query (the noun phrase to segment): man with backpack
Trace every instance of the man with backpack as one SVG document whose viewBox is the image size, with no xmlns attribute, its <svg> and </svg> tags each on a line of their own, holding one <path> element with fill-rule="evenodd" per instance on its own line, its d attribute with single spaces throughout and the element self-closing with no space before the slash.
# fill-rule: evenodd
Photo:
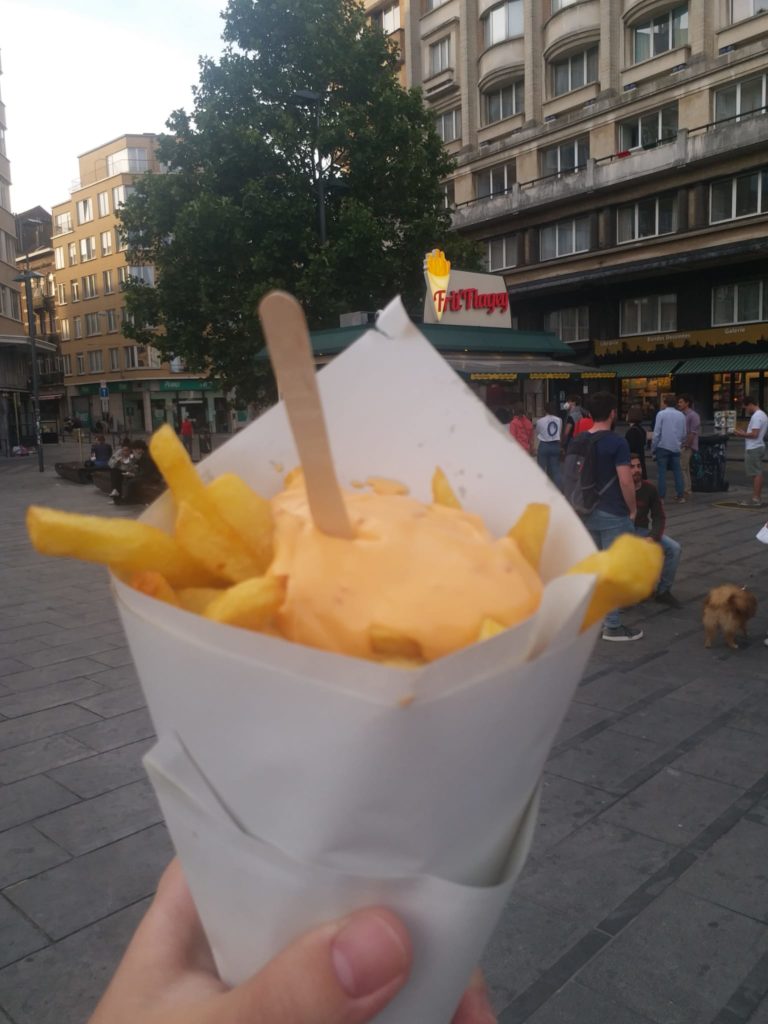
<svg viewBox="0 0 768 1024">
<path fill-rule="evenodd" d="M 611 393 L 599 392 L 589 398 L 594 425 L 588 431 L 572 438 L 566 454 L 563 477 L 563 493 L 580 516 L 599 550 L 607 549 L 620 534 L 635 532 L 633 522 L 637 509 L 635 486 L 631 472 L 629 447 L 625 439 L 613 433 L 617 412 L 617 401 Z M 607 615 L 603 623 L 602 640 L 620 643 L 643 638 L 643 630 L 622 624 L 620 612 L 615 610 Z"/>
</svg>

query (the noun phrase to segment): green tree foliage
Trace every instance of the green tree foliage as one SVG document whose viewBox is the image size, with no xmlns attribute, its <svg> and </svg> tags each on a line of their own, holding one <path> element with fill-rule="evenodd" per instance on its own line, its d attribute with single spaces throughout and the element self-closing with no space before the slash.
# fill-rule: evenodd
<svg viewBox="0 0 768 1024">
<path fill-rule="evenodd" d="M 169 173 L 142 177 L 122 211 L 122 227 L 129 245 L 128 262 L 156 265 L 156 287 L 128 284 L 126 335 L 158 345 L 165 355 L 180 355 L 194 371 L 208 369 L 249 398 L 261 390 L 256 354 L 263 345 L 255 312 L 259 298 L 272 287 L 285 288 L 298 296 L 313 328 L 336 326 L 340 311 L 377 309 L 399 292 L 410 310 L 419 312 L 424 292 L 422 261 L 425 251 L 439 244 L 471 270 L 478 259 L 474 248 L 450 233 L 450 220 L 444 208 L 441 181 L 454 169 L 417 91 L 401 89 L 397 79 L 398 60 L 392 45 L 369 21 L 356 0 L 230 0 L 224 13 L 226 49 L 218 61 L 202 60 L 192 113 L 173 112 L 158 152 Z M 328 244 L 320 245 L 314 149 L 322 155 Z M 302 90 L 320 94 L 318 127 L 316 106 L 295 97 Z"/>
</svg>

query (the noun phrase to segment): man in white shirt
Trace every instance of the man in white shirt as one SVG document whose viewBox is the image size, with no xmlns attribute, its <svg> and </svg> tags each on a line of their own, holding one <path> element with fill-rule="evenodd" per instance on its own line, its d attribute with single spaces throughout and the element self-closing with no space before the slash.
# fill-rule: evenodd
<svg viewBox="0 0 768 1024">
<path fill-rule="evenodd" d="M 748 478 L 752 478 L 753 484 L 753 493 L 751 502 L 744 501 L 739 504 L 759 507 L 763 504 L 761 498 L 763 482 L 763 463 L 766 448 L 765 439 L 768 428 L 768 416 L 759 406 L 755 398 L 748 396 L 744 402 L 745 410 L 750 419 L 746 430 L 735 429 L 732 434 L 745 438 L 745 473 Z"/>
<path fill-rule="evenodd" d="M 535 424 L 536 437 L 538 442 L 537 457 L 538 464 L 557 487 L 561 488 L 561 466 L 560 462 L 562 421 L 558 414 L 558 405 L 552 401 L 546 404 L 546 415 L 538 419 Z"/>
<path fill-rule="evenodd" d="M 658 470 L 658 492 L 663 501 L 666 497 L 666 475 L 668 467 L 672 469 L 676 493 L 675 501 L 681 503 L 685 501 L 684 486 L 680 455 L 682 446 L 687 434 L 686 420 L 684 414 L 676 408 L 676 395 L 664 395 L 664 409 L 658 413 L 654 427 L 652 443 L 652 451 L 656 459 Z"/>
</svg>

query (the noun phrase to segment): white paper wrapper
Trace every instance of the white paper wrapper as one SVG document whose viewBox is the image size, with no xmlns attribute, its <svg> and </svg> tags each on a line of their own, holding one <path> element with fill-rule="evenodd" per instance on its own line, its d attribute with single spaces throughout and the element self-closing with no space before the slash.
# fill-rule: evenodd
<svg viewBox="0 0 768 1024">
<path fill-rule="evenodd" d="M 211 623 L 148 598 L 114 581 L 121 614 L 160 741 L 147 762 L 223 977 L 232 984 L 249 975 L 303 928 L 367 904 L 383 902 L 402 913 L 414 932 L 416 951 L 413 979 L 380 1021 L 447 1024 L 528 849 L 537 781 L 597 634 L 578 632 L 593 587 L 591 576 L 561 577 L 565 570 L 594 549 L 589 536 L 560 494 L 413 326 L 396 301 L 381 316 L 378 325 L 324 369 L 318 378 L 340 482 L 385 475 L 406 483 L 415 497 L 430 501 L 430 477 L 440 464 L 466 507 L 482 516 L 494 534 L 503 534 L 531 500 L 551 503 L 552 521 L 542 562 L 546 590 L 538 615 L 519 627 L 413 672 L 392 669 Z M 266 496 L 277 492 L 297 457 L 283 408 L 279 405 L 210 456 L 199 469 L 205 479 L 234 470 Z M 171 504 L 166 497 L 146 512 L 146 520 L 168 526 Z"/>
<path fill-rule="evenodd" d="M 756 535 L 756 539 L 764 544 L 768 544 L 768 523 L 766 523 L 760 530 Z"/>
</svg>

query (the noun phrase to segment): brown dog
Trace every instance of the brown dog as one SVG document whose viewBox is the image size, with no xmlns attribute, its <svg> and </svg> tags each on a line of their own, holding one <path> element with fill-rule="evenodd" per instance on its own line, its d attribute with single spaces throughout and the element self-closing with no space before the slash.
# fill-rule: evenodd
<svg viewBox="0 0 768 1024">
<path fill-rule="evenodd" d="M 756 615 L 757 603 L 755 596 L 745 588 L 730 584 L 725 584 L 711 589 L 705 600 L 702 617 L 705 633 L 705 647 L 710 648 L 719 626 L 723 634 L 726 644 L 733 649 L 739 649 L 735 639 L 738 634 L 747 635 L 747 622 Z"/>
</svg>

